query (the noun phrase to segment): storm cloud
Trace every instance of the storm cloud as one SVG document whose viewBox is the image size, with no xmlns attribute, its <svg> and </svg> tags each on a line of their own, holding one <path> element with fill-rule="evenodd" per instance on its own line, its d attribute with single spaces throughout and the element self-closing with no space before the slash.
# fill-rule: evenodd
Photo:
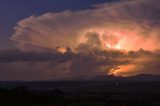
<svg viewBox="0 0 160 106">
<path fill-rule="evenodd" d="M 67 10 L 62 12 L 53 13 L 53 12 L 46 13 L 38 16 L 32 15 L 18 22 L 14 32 L 10 39 L 15 42 L 15 43 L 19 50 L 11 50 L 0 52 L 0 80 L 18 80 L 22 79 L 27 80 L 39 80 L 46 79 L 44 80 L 55 79 L 76 78 L 83 77 L 87 78 L 104 75 L 128 76 L 146 73 L 149 74 L 160 74 L 159 68 L 160 64 L 160 51 L 159 53 L 160 45 L 160 19 L 160 0 L 121 0 L 119 1 L 102 4 L 94 5 L 91 9 L 78 11 L 71 11 Z"/>
<path fill-rule="evenodd" d="M 137 51 L 132 51 L 126 52 L 128 51 L 114 50 L 108 50 L 96 49 L 96 47 L 93 48 L 90 48 L 90 51 L 81 52 L 72 52 L 68 51 L 64 53 L 63 53 L 56 51 L 39 53 L 35 52 L 25 52 L 17 50 L 15 51 L 9 51 L 1 52 L 0 55 L 0 68 L 1 72 L 0 76 L 1 80 L 43 80 L 41 79 L 48 80 L 59 80 L 71 78 L 71 79 L 76 78 L 91 78 L 96 76 L 109 75 L 113 75 L 130 76 L 138 74 L 146 73 L 151 74 L 160 74 L 159 70 L 160 58 L 156 58 L 160 56 L 159 52 L 154 52 L 146 51 L 142 49 Z"/>
<path fill-rule="evenodd" d="M 15 32 L 11 38 L 12 40 L 17 42 L 17 47 L 24 51 L 41 51 L 44 49 L 49 49 L 53 50 L 57 46 L 63 47 L 67 46 L 74 49 L 81 43 L 83 43 L 86 39 L 86 33 L 93 31 L 98 33 L 100 35 L 100 39 L 107 42 L 111 45 L 119 44 L 120 48 L 130 50 L 137 50 L 141 48 L 148 50 L 160 49 L 159 45 L 160 23 L 160 19 L 159 21 L 160 16 L 159 11 L 160 13 L 160 0 L 123 0 L 121 1 L 113 2 L 104 4 L 100 4 L 95 6 L 91 9 L 79 11 L 71 11 L 67 10 L 63 12 L 51 13 L 53 12 L 43 14 L 39 16 L 33 15 L 29 17 L 18 22 L 15 28 Z M 138 42 L 140 46 L 134 46 Z"/>
</svg>

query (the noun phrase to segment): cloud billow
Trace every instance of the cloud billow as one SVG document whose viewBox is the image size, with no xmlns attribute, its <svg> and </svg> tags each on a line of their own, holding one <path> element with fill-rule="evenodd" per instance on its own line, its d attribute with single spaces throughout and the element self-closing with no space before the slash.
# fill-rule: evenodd
<svg viewBox="0 0 160 106">
<path fill-rule="evenodd" d="M 159 19 L 160 15 L 159 0 L 126 0 L 124 1 L 120 1 L 97 5 L 92 9 L 85 10 L 79 11 L 67 11 L 54 13 L 50 12 L 39 16 L 35 16 L 33 15 L 25 19 L 21 20 L 15 28 L 15 32 L 11 38 L 12 40 L 17 42 L 17 47 L 24 51 L 34 51 L 32 50 L 40 51 L 43 49 L 53 49 L 58 46 L 62 47 L 66 47 L 66 46 L 70 47 L 74 49 L 81 43 L 85 40 L 85 34 L 91 31 L 97 32 L 98 34 L 103 35 L 103 38 L 110 38 L 106 36 L 115 35 L 118 33 L 119 41 L 121 45 L 124 49 L 134 50 L 138 50 L 139 48 L 143 48 L 149 50 L 160 49 L 159 45 L 160 23 Z M 140 47 L 136 47 L 134 43 L 138 42 Z M 141 43 L 143 39 L 145 44 Z M 31 49 L 35 47 L 37 49 Z M 129 46 L 124 46 L 127 44 Z M 147 47 L 149 45 L 152 47 Z M 129 40 L 129 42 L 126 41 Z"/>
<path fill-rule="evenodd" d="M 39 16 L 33 15 L 18 22 L 14 33 L 11 37 L 11 40 L 15 42 L 19 50 L 11 51 L 0 52 L 0 68 L 1 72 L 0 76 L 1 80 L 14 80 L 22 79 L 27 80 L 56 79 L 60 79 L 80 77 L 88 77 L 86 78 L 102 75 L 116 75 L 127 76 L 139 74 L 144 73 L 159 74 L 159 70 L 160 58 L 156 58 L 160 56 L 158 49 L 160 49 L 159 43 L 160 39 L 160 19 L 159 21 L 160 13 L 160 0 L 123 0 L 120 1 L 96 5 L 92 9 L 77 11 L 68 11 L 53 13 L 52 12 L 43 14 Z M 12 76 L 11 74 L 16 74 L 16 76 Z"/>
</svg>

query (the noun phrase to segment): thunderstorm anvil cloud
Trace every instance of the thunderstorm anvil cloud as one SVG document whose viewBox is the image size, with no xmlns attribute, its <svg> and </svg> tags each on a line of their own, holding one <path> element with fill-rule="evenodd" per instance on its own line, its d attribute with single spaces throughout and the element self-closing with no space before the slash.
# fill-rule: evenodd
<svg viewBox="0 0 160 106">
<path fill-rule="evenodd" d="M 98 4 L 91 9 L 79 11 L 71 11 L 67 10 L 62 12 L 53 13 L 53 12 L 43 14 L 39 16 L 33 15 L 18 22 L 14 29 L 16 30 L 10 39 L 15 42 L 17 47 L 21 50 L 11 51 L 7 51 L 0 54 L 0 67 L 2 71 L 0 76 L 2 76 L 1 79 L 27 79 L 25 80 L 34 79 L 57 79 L 71 77 L 92 77 L 100 75 L 105 75 L 110 74 L 126 76 L 144 73 L 159 74 L 160 59 L 160 55 L 159 51 L 160 47 L 160 0 L 122 0 L 120 1 L 102 4 Z M 17 73 L 17 76 L 11 78 L 9 73 Z"/>
<path fill-rule="evenodd" d="M 11 39 L 17 42 L 17 46 L 21 49 L 25 51 L 32 50 L 36 50 L 34 48 L 41 50 L 42 49 L 53 49 L 58 46 L 63 47 L 69 47 L 74 49 L 81 43 L 86 40 L 84 35 L 88 32 L 94 31 L 100 34 L 102 40 L 107 41 L 114 40 L 116 39 L 109 39 L 113 37 L 107 37 L 112 35 L 117 36 L 118 40 L 116 43 L 123 49 L 132 50 L 137 50 L 141 48 L 148 50 L 160 49 L 159 45 L 160 21 L 160 16 L 159 12 L 160 10 L 159 6 L 160 2 L 159 0 L 126 0 L 124 1 L 116 2 L 97 5 L 92 9 L 80 11 L 67 11 L 55 13 L 49 12 L 51 13 L 46 13 L 40 16 L 33 15 L 25 19 L 21 20 L 15 28 L 15 32 Z M 139 46 L 134 45 L 138 42 Z"/>
</svg>

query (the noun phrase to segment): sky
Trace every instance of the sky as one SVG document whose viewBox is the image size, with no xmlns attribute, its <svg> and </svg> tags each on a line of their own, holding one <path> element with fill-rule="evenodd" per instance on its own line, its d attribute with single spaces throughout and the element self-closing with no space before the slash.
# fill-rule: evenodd
<svg viewBox="0 0 160 106">
<path fill-rule="evenodd" d="M 87 9 L 98 3 L 100 3 L 109 2 L 113 0 L 76 0 L 78 1 L 72 0 L 67 0 L 67 2 L 64 0 L 40 0 L 36 1 L 30 0 L 16 0 L 12 1 L 8 0 L 1 0 L 0 3 L 0 12 L 2 13 L 0 16 L 1 21 L 0 22 L 3 27 L 2 33 L 6 35 L 6 36 L 10 36 L 11 32 L 11 30 L 16 24 L 16 22 L 33 14 L 38 15 L 48 12 L 60 12 L 66 10 L 71 10 L 76 11 L 80 10 Z"/>
<path fill-rule="evenodd" d="M 0 38 L 1 44 L 4 46 L 0 46 L 0 50 L 8 49 L 13 47 L 12 44 L 8 44 L 8 41 L 6 41 L 12 34 L 14 31 L 14 26 L 16 26 L 17 22 L 31 15 L 40 15 L 44 13 L 51 12 L 59 12 L 67 10 L 70 10 L 75 11 L 87 9 L 98 3 L 110 2 L 113 0 L 76 0 L 78 1 L 72 0 L 67 0 L 67 2 L 64 0 L 40 0 L 36 1 L 30 0 L 16 0 L 12 1 L 8 0 L 1 0 L 0 3 L 0 13 L 1 11 L 0 20 L 0 36 L 3 36 Z"/>
<path fill-rule="evenodd" d="M 30 0 L 1 0 L 0 3 L 0 73 L 0 80 L 56 80 L 67 79 L 90 78 L 98 76 L 108 76 L 106 75 L 122 76 L 126 77 L 141 74 L 160 74 L 159 66 L 160 66 L 160 13 L 160 0 L 51 0 L 40 0 L 36 1 Z"/>
</svg>

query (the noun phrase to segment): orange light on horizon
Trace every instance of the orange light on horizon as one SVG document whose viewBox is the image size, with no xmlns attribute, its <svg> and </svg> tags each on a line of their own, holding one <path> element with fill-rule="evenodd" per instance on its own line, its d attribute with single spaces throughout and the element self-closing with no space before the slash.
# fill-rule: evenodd
<svg viewBox="0 0 160 106">
<path fill-rule="evenodd" d="M 129 65 L 122 65 L 115 68 L 111 69 L 108 75 L 121 76 L 125 77 L 130 76 L 131 76 L 131 73 L 135 71 L 135 65 L 131 64 Z"/>
</svg>

